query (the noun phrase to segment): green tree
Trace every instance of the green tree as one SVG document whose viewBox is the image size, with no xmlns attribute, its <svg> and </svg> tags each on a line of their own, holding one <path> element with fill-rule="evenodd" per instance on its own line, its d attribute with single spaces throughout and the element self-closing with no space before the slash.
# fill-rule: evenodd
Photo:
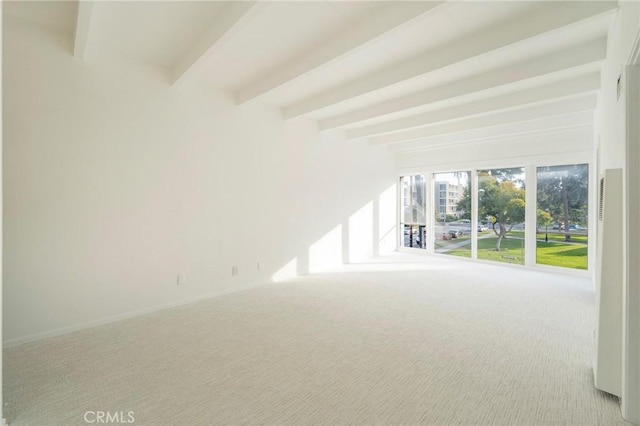
<svg viewBox="0 0 640 426">
<path fill-rule="evenodd" d="M 587 225 L 588 185 L 588 166 L 580 165 L 538 168 L 537 200 L 538 208 L 549 212 L 553 221 L 563 225 L 565 233 L 565 241 L 570 241 L 571 237 L 569 228 L 571 222 L 582 225 Z"/>
<path fill-rule="evenodd" d="M 478 177 L 479 197 L 478 214 L 479 218 L 490 218 L 493 230 L 497 236 L 495 251 L 500 251 L 502 241 L 513 228 L 515 224 L 524 222 L 525 216 L 525 192 L 524 183 L 518 176 L 522 173 L 522 169 L 498 169 L 479 173 Z M 465 190 L 457 208 L 471 211 L 471 200 L 470 191 Z"/>
<path fill-rule="evenodd" d="M 553 223 L 553 218 L 549 212 L 538 208 L 537 211 L 537 223 L 539 227 L 541 227 L 539 226 L 545 227 Z"/>
</svg>

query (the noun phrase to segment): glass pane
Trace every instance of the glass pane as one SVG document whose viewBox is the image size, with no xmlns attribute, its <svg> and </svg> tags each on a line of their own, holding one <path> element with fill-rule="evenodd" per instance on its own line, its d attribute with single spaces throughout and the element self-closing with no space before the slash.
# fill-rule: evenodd
<svg viewBox="0 0 640 426">
<path fill-rule="evenodd" d="M 401 227 L 403 233 L 401 241 L 403 247 L 419 248 L 426 249 L 426 204 L 424 194 L 425 176 L 423 175 L 401 177 L 402 204 Z"/>
<path fill-rule="evenodd" d="M 413 242 L 412 238 L 411 225 L 404 224 L 400 227 L 403 229 L 402 246 L 403 247 L 411 247 Z"/>
<path fill-rule="evenodd" d="M 470 172 L 434 173 L 434 203 L 435 225 L 434 233 L 435 237 L 435 252 L 465 257 L 471 257 L 471 212 L 470 183 Z"/>
<path fill-rule="evenodd" d="M 478 172 L 478 217 L 480 222 L 479 227 L 488 227 L 488 232 L 478 232 L 478 258 L 488 260 L 517 264 L 524 264 L 525 195 L 525 173 L 524 168 L 505 168 L 501 169 L 483 170 Z"/>
<path fill-rule="evenodd" d="M 584 164 L 537 168 L 537 242 L 536 259 L 538 264 L 548 265 L 587 270 L 588 260 L 588 166 Z"/>
<path fill-rule="evenodd" d="M 402 197 L 402 223 L 411 223 L 411 177 L 401 177 Z"/>
<path fill-rule="evenodd" d="M 426 221 L 425 209 L 426 205 L 424 197 L 424 187 L 425 177 L 422 175 L 412 176 L 412 186 L 413 192 L 412 196 L 413 216 L 413 223 L 425 225 Z"/>
</svg>

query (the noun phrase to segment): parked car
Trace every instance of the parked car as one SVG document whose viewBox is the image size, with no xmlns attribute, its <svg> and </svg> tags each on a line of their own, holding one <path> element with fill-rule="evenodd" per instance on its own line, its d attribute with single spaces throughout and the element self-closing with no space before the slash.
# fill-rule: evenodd
<svg viewBox="0 0 640 426">
<path fill-rule="evenodd" d="M 458 238 L 458 237 L 463 235 L 462 231 L 458 230 L 451 230 L 450 229 L 449 234 L 451 237 L 452 238 Z"/>
<path fill-rule="evenodd" d="M 482 224 L 478 224 L 477 230 L 479 231 L 477 232 L 483 232 L 488 230 L 488 227 L 486 225 Z"/>
</svg>

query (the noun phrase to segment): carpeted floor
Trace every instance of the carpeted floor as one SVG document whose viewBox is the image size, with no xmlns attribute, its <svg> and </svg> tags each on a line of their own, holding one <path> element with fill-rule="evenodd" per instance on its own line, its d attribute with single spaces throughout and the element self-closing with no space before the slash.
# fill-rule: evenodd
<svg viewBox="0 0 640 426">
<path fill-rule="evenodd" d="M 623 424 L 617 399 L 593 389 L 591 366 L 595 298 L 588 281 L 570 277 L 446 259 L 393 255 L 370 264 L 350 265 L 335 271 L 303 277 L 4 350 L 5 414 L 12 425 L 83 425 L 86 411 L 132 412 L 136 425 L 285 424 L 500 424 L 504 425 L 577 424 Z"/>
</svg>

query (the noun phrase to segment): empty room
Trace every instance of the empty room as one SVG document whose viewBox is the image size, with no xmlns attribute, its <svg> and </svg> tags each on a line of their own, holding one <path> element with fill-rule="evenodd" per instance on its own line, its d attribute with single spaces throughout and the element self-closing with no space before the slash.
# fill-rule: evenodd
<svg viewBox="0 0 640 426">
<path fill-rule="evenodd" d="M 0 419 L 3 425 L 311 425 L 320 424 L 529 425 L 640 425 L 640 1 L 628 1 L 76 1 L 2 1 L 2 328 Z"/>
</svg>

